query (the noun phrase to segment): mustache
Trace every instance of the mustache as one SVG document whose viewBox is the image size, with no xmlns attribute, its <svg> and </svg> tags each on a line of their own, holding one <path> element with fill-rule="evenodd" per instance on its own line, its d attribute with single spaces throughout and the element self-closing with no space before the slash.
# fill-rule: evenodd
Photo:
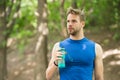
<svg viewBox="0 0 120 80">
<path fill-rule="evenodd" d="M 68 27 L 70 28 L 66 28 L 69 29 L 75 29 L 71 27 Z"/>
</svg>

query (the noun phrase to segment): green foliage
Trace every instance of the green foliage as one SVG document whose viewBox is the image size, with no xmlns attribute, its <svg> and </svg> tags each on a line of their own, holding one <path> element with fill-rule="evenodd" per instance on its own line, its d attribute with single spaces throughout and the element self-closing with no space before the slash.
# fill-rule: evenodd
<svg viewBox="0 0 120 80">
<path fill-rule="evenodd" d="M 2 49 L 2 48 L 6 47 L 6 40 L 4 40 L 4 41 L 0 43 L 0 49 Z"/>
<path fill-rule="evenodd" d="M 13 24 L 13 29 L 11 34 L 10 37 L 12 37 L 16 38 L 19 42 L 19 44 L 17 44 L 18 47 L 20 51 L 24 51 L 23 50 L 25 46 L 25 44 L 27 44 L 29 38 L 33 36 L 35 33 L 35 29 L 37 25 L 37 20 L 35 14 L 36 9 L 37 11 L 37 1 L 35 0 L 22 0 L 21 3 L 20 7 L 19 16 L 16 20 L 14 26 Z M 13 17 L 16 13 L 15 12 L 17 8 L 16 6 L 17 6 L 19 1 L 16 1 L 11 9 L 12 9 L 9 18 L 8 16 L 8 21 L 11 21 Z M 7 4 L 7 6 L 11 6 L 9 5 L 13 4 L 9 1 Z"/>
<path fill-rule="evenodd" d="M 12 34 L 10 35 L 14 37 L 16 36 L 16 37 L 20 35 L 25 37 L 26 35 L 26 37 L 31 35 L 34 33 L 30 33 L 34 31 L 32 30 L 35 29 L 37 24 L 36 19 L 35 12 L 37 8 L 37 1 L 35 0 L 22 0 L 20 10 L 20 14 L 18 19 L 16 19 Z M 11 16 L 9 18 L 9 22 L 11 20 L 14 15 L 15 15 L 14 10 L 17 10 L 15 9 L 14 8 L 16 8 L 16 4 L 13 5 L 13 9 L 13 11 L 12 9 Z"/>
<path fill-rule="evenodd" d="M 111 38 L 115 41 L 119 41 L 120 40 L 120 36 L 119 32 L 120 34 L 120 29 L 118 24 L 114 24 L 116 25 L 111 25 L 109 29 L 111 29 L 109 30 L 113 32 L 113 37 Z"/>
<path fill-rule="evenodd" d="M 48 13 L 49 11 L 48 16 L 48 27 L 51 32 L 52 30 L 53 32 L 54 28 L 59 29 L 60 27 L 60 12 L 59 5 L 60 5 L 58 1 L 53 1 L 55 2 L 49 2 L 48 5 L 48 11 L 49 9 Z"/>
<path fill-rule="evenodd" d="M 65 0 L 65 5 L 64 3 L 65 12 L 67 9 L 68 8 L 71 6 L 72 0 Z"/>
<path fill-rule="evenodd" d="M 118 41 L 120 40 L 120 36 L 119 32 L 115 32 L 115 34 L 113 36 L 113 40 Z"/>
<path fill-rule="evenodd" d="M 108 45 L 110 42 L 110 40 L 109 39 L 105 39 L 103 42 L 104 45 Z"/>
</svg>

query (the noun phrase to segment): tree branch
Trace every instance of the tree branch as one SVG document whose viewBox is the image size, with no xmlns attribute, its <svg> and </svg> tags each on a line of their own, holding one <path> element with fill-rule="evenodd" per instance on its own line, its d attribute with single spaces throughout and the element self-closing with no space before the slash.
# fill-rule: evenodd
<svg viewBox="0 0 120 80">
<path fill-rule="evenodd" d="M 11 14 L 12 8 L 14 4 L 13 2 L 15 1 L 13 0 L 11 1 L 11 5 L 9 6 L 7 6 L 6 11 L 6 15 L 8 18 Z M 9 0 L 8 4 L 10 2 Z"/>
<path fill-rule="evenodd" d="M 18 5 L 17 3 L 16 9 L 14 13 L 13 17 L 7 24 L 7 30 L 9 30 L 7 33 L 7 37 L 9 37 L 9 36 L 13 30 L 13 27 L 15 23 L 17 18 L 18 18 L 19 14 L 20 7 L 21 3 L 21 0 L 19 0 Z"/>
</svg>

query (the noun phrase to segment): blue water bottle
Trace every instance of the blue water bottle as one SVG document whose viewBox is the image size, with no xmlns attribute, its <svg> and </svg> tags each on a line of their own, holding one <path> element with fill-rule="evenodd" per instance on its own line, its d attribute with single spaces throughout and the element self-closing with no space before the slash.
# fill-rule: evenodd
<svg viewBox="0 0 120 80">
<path fill-rule="evenodd" d="M 60 50 L 59 50 L 62 54 L 61 58 L 63 59 L 59 60 L 58 61 L 58 67 L 61 68 L 65 68 L 65 57 L 66 53 L 65 48 L 60 48 Z"/>
</svg>

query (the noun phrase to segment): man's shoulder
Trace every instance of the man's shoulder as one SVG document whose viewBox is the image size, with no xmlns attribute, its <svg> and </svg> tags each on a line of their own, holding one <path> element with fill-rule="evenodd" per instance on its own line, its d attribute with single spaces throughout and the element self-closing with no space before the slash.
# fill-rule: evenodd
<svg viewBox="0 0 120 80">
<path fill-rule="evenodd" d="M 86 41 L 92 44 L 96 44 L 97 43 L 93 40 L 88 38 L 86 38 Z"/>
<path fill-rule="evenodd" d="M 54 45 L 55 47 L 58 46 L 59 46 L 60 42 L 56 42 Z"/>
<path fill-rule="evenodd" d="M 59 47 L 61 47 L 65 44 L 66 44 L 69 38 L 67 38 L 65 39 L 55 43 L 54 46 L 55 47 L 61 46 Z"/>
<path fill-rule="evenodd" d="M 62 44 L 60 43 L 65 43 L 69 41 L 69 38 L 67 38 L 65 39 L 60 41 L 59 43 Z"/>
<path fill-rule="evenodd" d="M 103 54 L 103 50 L 101 45 L 97 43 L 95 43 L 95 51 L 97 56 L 98 54 L 98 56 Z"/>
<path fill-rule="evenodd" d="M 55 43 L 54 45 L 56 46 L 59 45 L 59 44 L 64 42 L 67 41 L 68 38 L 65 39 Z"/>
<path fill-rule="evenodd" d="M 100 44 L 99 43 L 95 43 L 96 50 L 97 49 L 102 48 Z"/>
<path fill-rule="evenodd" d="M 62 40 L 61 39 L 61 43 L 63 41 L 66 41 L 70 39 L 71 38 L 67 38 Z"/>
</svg>

